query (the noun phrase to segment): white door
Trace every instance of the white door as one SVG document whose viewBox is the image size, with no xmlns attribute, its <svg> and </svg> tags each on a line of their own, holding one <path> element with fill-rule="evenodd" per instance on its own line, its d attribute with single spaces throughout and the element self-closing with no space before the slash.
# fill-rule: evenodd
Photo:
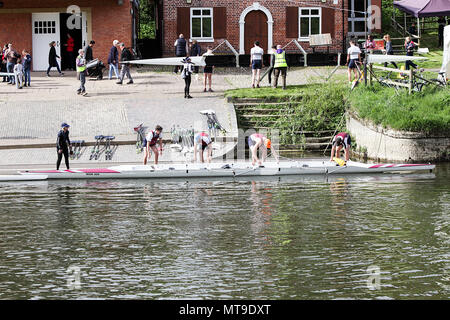
<svg viewBox="0 0 450 320">
<path fill-rule="evenodd" d="M 56 44 L 56 52 L 59 57 L 61 51 L 60 44 L 60 22 L 59 13 L 32 13 L 32 43 L 33 71 L 40 71 L 48 69 L 48 57 L 50 48 L 49 43 L 55 40 Z M 58 61 L 59 65 L 60 61 Z"/>
</svg>

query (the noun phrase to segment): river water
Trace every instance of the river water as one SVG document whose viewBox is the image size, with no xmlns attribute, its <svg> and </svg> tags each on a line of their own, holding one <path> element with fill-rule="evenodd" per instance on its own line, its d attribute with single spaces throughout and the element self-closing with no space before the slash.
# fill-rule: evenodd
<svg viewBox="0 0 450 320">
<path fill-rule="evenodd" d="M 85 299 L 89 298 L 154 299 L 384 299 L 450 299 L 450 164 L 442 164 L 434 173 L 360 176 L 303 177 L 227 180 L 158 181 L 138 180 L 8 183 L 0 183 L 0 299 Z"/>
</svg>

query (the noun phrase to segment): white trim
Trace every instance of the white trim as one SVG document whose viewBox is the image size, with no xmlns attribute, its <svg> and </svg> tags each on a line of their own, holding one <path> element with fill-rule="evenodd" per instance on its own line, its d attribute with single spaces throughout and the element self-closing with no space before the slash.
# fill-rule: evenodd
<svg viewBox="0 0 450 320">
<path fill-rule="evenodd" d="M 211 7 L 193 7 L 195 8 L 190 8 L 190 41 L 193 40 L 197 40 L 197 42 L 214 42 L 214 19 L 213 8 Z M 211 37 L 193 37 L 192 34 L 192 25 L 193 11 L 195 10 L 210 10 L 210 16 L 205 16 L 211 18 Z M 200 17 L 204 16 L 202 15 L 203 16 L 198 16 Z"/>
<path fill-rule="evenodd" d="M 268 48 L 271 48 L 273 44 L 273 19 L 272 15 L 268 9 L 256 2 L 250 6 L 245 9 L 242 13 L 239 20 L 240 28 L 240 43 L 239 54 L 245 54 L 245 19 L 247 14 L 252 11 L 263 11 L 266 15 L 268 19 L 267 23 L 268 25 Z"/>
<path fill-rule="evenodd" d="M 298 24 L 298 41 L 303 42 L 309 42 L 309 38 L 310 34 L 306 37 L 301 37 L 301 24 L 300 20 L 302 17 L 306 17 L 310 18 L 309 21 L 309 31 L 311 31 L 311 18 L 315 18 L 319 17 L 319 33 L 317 34 L 322 34 L 322 7 L 299 7 Z M 311 10 L 319 10 L 319 15 L 303 15 L 301 14 L 301 10 L 306 10 L 304 9 Z"/>
</svg>

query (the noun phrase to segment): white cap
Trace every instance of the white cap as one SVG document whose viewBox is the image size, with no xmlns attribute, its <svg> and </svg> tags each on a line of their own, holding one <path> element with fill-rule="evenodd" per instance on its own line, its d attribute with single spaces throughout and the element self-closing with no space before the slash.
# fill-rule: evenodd
<svg viewBox="0 0 450 320">
<path fill-rule="evenodd" d="M 113 45 L 116 45 L 120 42 L 118 40 L 114 40 L 113 43 Z"/>
</svg>

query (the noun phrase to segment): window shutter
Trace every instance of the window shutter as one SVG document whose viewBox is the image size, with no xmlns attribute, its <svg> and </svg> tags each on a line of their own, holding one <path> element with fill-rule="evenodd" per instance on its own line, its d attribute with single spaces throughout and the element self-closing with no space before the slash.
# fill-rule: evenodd
<svg viewBox="0 0 450 320">
<path fill-rule="evenodd" d="M 189 39 L 191 37 L 190 32 L 190 8 L 188 7 L 180 7 L 178 8 L 177 9 L 177 33 L 176 38 L 178 38 L 179 34 L 184 34 L 185 39 Z"/>
<path fill-rule="evenodd" d="M 322 7 L 322 34 L 330 33 L 332 38 L 332 40 L 335 36 L 335 10 L 331 8 L 326 8 Z"/>
<path fill-rule="evenodd" d="M 299 34 L 299 8 L 297 7 L 286 7 L 286 38 L 298 38 Z"/>
<path fill-rule="evenodd" d="M 213 37 L 216 39 L 223 39 L 227 37 L 227 12 L 226 7 L 215 7 L 213 10 Z"/>
</svg>

